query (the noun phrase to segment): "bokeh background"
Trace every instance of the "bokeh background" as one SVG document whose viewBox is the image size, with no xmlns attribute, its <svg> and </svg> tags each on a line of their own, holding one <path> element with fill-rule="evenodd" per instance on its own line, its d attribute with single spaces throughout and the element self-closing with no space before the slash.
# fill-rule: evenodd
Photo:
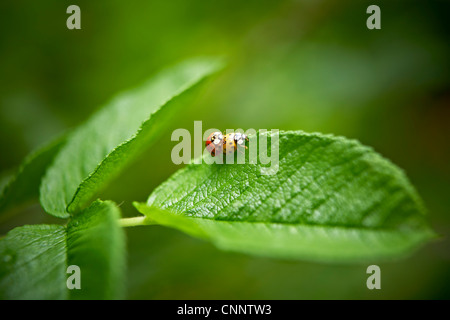
<svg viewBox="0 0 450 320">
<path fill-rule="evenodd" d="M 366 265 L 333 265 L 275 260 L 219 251 L 211 245 L 173 230 L 157 226 L 126 229 L 128 243 L 127 298 L 140 299 L 450 299 L 450 52 L 449 1 L 366 1 L 362 0 L 342 1 L 255 1 L 220 0 L 122 1 L 1 1 L 0 6 L 0 172 L 2 179 L 12 172 L 29 152 L 54 136 L 81 123 L 119 92 L 137 86 L 158 70 L 186 58 L 201 55 L 219 55 L 227 57 L 228 67 L 221 73 L 205 82 L 174 118 L 160 140 L 99 195 L 102 199 L 110 199 L 121 205 L 124 217 L 138 215 L 131 202 L 144 201 L 154 188 L 181 167 L 171 163 L 170 152 L 175 143 L 169 140 L 174 128 L 193 129 L 193 120 L 203 120 L 203 128 L 243 128 L 290 129 L 331 133 L 357 139 L 371 146 L 405 170 L 427 205 L 430 223 L 443 239 L 425 246 L 408 258 L 392 262 L 372 261 Z M 61 223 L 44 213 L 37 203 L 21 210 L 13 219 L 0 225 L 2 235 L 13 227 L 27 223 Z M 377 263 L 381 268 L 382 290 L 366 289 L 366 266 Z M 68 30 L 66 8 L 74 3 L 81 8 L 81 30 Z M 377 4 L 381 9 L 381 30 L 367 30 L 367 6 Z M 220 117 L 224 109 L 234 109 L 233 117 Z"/>
</svg>

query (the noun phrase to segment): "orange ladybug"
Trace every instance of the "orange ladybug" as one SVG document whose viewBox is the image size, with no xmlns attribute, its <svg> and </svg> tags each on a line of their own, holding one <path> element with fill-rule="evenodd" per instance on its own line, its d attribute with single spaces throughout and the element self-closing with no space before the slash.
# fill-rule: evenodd
<svg viewBox="0 0 450 320">
<path fill-rule="evenodd" d="M 248 141 L 247 135 L 240 133 L 231 133 L 223 136 L 221 132 L 213 132 L 207 139 L 205 144 L 207 149 L 213 157 L 214 156 L 222 153 L 225 154 L 231 154 L 238 150 L 239 148 L 243 147 L 247 149 L 247 146 L 245 146 L 245 142 Z"/>
<path fill-rule="evenodd" d="M 247 146 L 245 146 L 245 142 L 249 140 L 248 139 L 247 135 L 240 133 L 228 133 L 224 138 L 224 142 L 223 153 L 226 154 L 231 154 L 238 150 L 238 148 L 245 147 L 243 148 L 247 149 Z"/>
</svg>

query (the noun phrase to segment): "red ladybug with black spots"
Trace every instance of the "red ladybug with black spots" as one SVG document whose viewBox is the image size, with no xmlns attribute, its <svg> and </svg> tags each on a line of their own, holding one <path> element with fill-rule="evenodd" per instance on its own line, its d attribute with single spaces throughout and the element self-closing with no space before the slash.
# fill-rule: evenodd
<svg viewBox="0 0 450 320">
<path fill-rule="evenodd" d="M 224 138 L 221 132 L 212 132 L 207 139 L 205 144 L 208 151 L 212 156 L 223 153 L 223 146 Z"/>
</svg>

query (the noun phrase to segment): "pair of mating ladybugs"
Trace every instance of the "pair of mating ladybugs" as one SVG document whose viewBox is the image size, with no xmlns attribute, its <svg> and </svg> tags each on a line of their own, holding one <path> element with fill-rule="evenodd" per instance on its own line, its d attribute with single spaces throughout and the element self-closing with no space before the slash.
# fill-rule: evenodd
<svg viewBox="0 0 450 320">
<path fill-rule="evenodd" d="M 213 157 L 214 156 L 220 154 L 231 154 L 235 152 L 239 148 L 243 148 L 247 149 L 247 146 L 245 146 L 245 142 L 249 140 L 246 134 L 240 133 L 231 133 L 224 135 L 220 132 L 212 132 L 207 139 L 205 144 L 207 149 Z"/>
</svg>

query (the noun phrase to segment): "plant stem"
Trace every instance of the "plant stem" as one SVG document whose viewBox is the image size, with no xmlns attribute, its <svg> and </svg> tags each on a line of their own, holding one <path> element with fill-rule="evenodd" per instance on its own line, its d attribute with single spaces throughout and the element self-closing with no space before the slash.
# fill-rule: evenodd
<svg viewBox="0 0 450 320">
<path fill-rule="evenodd" d="M 120 226 L 123 227 L 128 227 L 139 226 L 148 224 L 150 223 L 145 223 L 146 217 L 144 216 L 138 216 L 140 217 L 124 218 L 120 219 L 119 222 Z"/>
</svg>

